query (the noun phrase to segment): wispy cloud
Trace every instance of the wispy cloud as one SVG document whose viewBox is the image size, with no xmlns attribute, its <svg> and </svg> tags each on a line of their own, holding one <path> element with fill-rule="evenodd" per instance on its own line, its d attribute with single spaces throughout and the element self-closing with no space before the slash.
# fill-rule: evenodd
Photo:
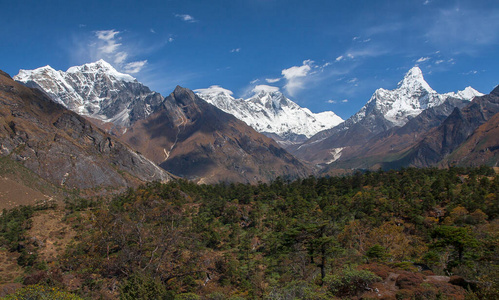
<svg viewBox="0 0 499 300">
<path fill-rule="evenodd" d="M 106 30 L 96 31 L 95 33 L 97 37 L 102 43 L 102 45 L 98 49 L 104 53 L 109 54 L 115 52 L 118 47 L 121 46 L 121 43 L 118 43 L 116 37 L 120 32 L 113 29 L 114 30 Z"/>
<path fill-rule="evenodd" d="M 192 16 L 188 14 L 175 14 L 174 16 L 181 19 L 181 20 L 186 22 L 191 23 L 197 22 L 197 20 Z"/>
<path fill-rule="evenodd" d="M 344 103 L 348 103 L 349 101 L 348 99 L 338 100 L 334 100 L 330 99 L 332 100 L 327 100 L 326 102 L 331 104 Z"/>
<path fill-rule="evenodd" d="M 134 74 L 140 72 L 143 67 L 147 64 L 147 60 L 143 60 L 141 61 L 137 61 L 128 63 L 124 65 L 123 70 L 127 73 Z"/>
<path fill-rule="evenodd" d="M 144 48 L 133 43 L 123 41 L 124 32 L 114 29 L 100 30 L 90 32 L 80 33 L 73 37 L 73 41 L 68 47 L 68 51 L 74 64 L 93 62 L 98 60 L 103 59 L 110 63 L 117 69 L 123 72 L 134 74 L 140 72 L 147 64 L 147 60 L 135 60 L 133 59 L 145 51 Z"/>
<path fill-rule="evenodd" d="M 417 62 L 415 63 L 420 63 L 430 60 L 430 57 L 421 57 L 415 61 Z"/>
<path fill-rule="evenodd" d="M 268 83 L 274 83 L 278 82 L 283 78 L 269 78 L 265 79 Z"/>
<path fill-rule="evenodd" d="M 235 49 L 231 49 L 230 52 L 233 53 L 237 53 L 241 51 L 241 48 L 233 48 Z"/>
</svg>

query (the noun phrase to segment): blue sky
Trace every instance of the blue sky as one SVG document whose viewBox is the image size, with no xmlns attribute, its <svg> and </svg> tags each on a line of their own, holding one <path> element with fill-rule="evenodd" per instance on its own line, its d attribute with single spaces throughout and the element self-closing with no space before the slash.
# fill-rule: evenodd
<svg viewBox="0 0 499 300">
<path fill-rule="evenodd" d="M 0 35 L 2 39 L 0 50 L 0 68 L 13 76 L 21 69 L 32 69 L 46 65 L 65 71 L 71 66 L 105 59 L 120 71 L 129 73 L 154 90 L 167 96 L 177 84 L 192 89 L 218 85 L 233 91 L 236 97 L 246 97 L 257 84 L 266 84 L 276 86 L 295 102 L 316 112 L 330 110 L 347 119 L 367 102 L 375 89 L 380 87 L 392 89 L 410 68 L 417 65 L 422 69 L 428 83 L 439 93 L 461 90 L 470 85 L 484 93 L 490 92 L 499 82 L 499 2 L 495 0 L 454 1 L 424 0 L 385 1 L 381 0 L 349 1 L 317 0 L 275 0 L 93 1 L 14 1 L 0 0 Z"/>
</svg>

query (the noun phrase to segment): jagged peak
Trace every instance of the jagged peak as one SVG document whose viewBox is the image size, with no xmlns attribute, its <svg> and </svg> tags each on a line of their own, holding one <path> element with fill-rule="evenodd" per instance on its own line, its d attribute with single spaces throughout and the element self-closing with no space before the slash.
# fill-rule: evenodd
<svg viewBox="0 0 499 300">
<path fill-rule="evenodd" d="M 49 73 L 53 74 L 58 72 L 49 65 L 45 65 L 47 66 L 40 67 L 32 70 L 20 69 L 18 74 L 14 76 L 14 80 L 25 82 L 31 80 L 31 79 L 39 74 Z"/>
<path fill-rule="evenodd" d="M 423 74 L 421 70 L 418 66 L 415 66 L 409 70 L 405 75 L 402 81 L 399 82 L 397 88 L 400 89 L 405 89 L 414 90 L 421 89 L 421 88 L 429 92 L 434 92 L 434 91 L 428 84 L 425 80 Z"/>
<path fill-rule="evenodd" d="M 130 82 L 136 81 L 136 79 L 131 75 L 118 72 L 113 66 L 104 60 L 100 59 L 98 61 L 77 66 L 70 67 L 66 72 L 67 73 L 104 73 L 123 81 Z"/>
</svg>

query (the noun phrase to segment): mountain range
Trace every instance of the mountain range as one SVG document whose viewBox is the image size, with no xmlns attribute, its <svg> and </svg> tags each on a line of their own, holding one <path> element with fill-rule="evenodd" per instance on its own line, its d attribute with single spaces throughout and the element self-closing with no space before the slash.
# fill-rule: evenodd
<svg viewBox="0 0 499 300">
<path fill-rule="evenodd" d="M 222 181 L 258 182 L 271 180 L 279 176 L 294 178 L 310 174 L 309 168 L 285 151 L 273 140 L 257 132 L 242 121 L 206 102 L 189 90 L 179 87 L 166 98 L 157 93 L 153 92 L 129 75 L 120 73 L 105 61 L 101 60 L 94 63 L 69 68 L 66 72 L 54 70 L 48 66 L 33 70 L 21 70 L 15 79 L 30 87 L 36 87 L 62 105 L 86 117 L 97 125 L 113 134 L 166 170 L 178 175 L 203 183 L 210 183 Z"/>
<path fill-rule="evenodd" d="M 206 89 L 199 89 L 195 90 L 198 96 L 222 110 L 233 115 L 237 118 L 245 122 L 256 130 L 274 139 L 285 148 L 291 145 L 301 144 L 315 134 L 321 131 L 332 128 L 344 121 L 333 112 L 329 111 L 318 113 L 312 113 L 308 108 L 303 108 L 283 95 L 276 86 L 258 85 L 253 89 L 253 96 L 247 99 L 236 99 L 232 96 L 232 92 L 217 86 L 212 86 Z"/>
<path fill-rule="evenodd" d="M 290 100 L 276 87 L 260 85 L 253 88 L 253 95 L 246 99 L 234 98 L 232 91 L 216 86 L 192 91 L 178 86 L 169 96 L 165 97 L 151 90 L 129 75 L 118 72 L 109 64 L 101 60 L 94 63 L 69 68 L 66 72 L 56 71 L 48 66 L 33 70 L 21 70 L 14 79 L 29 87 L 37 88 L 57 103 L 83 116 L 173 174 L 203 183 L 224 181 L 255 182 L 272 180 L 278 176 L 293 178 L 317 173 L 328 174 L 340 170 L 438 166 L 461 164 L 476 164 L 480 161 L 492 165 L 497 165 L 497 138 L 493 136 L 495 122 L 497 89 L 487 96 L 470 87 L 454 93 L 439 94 L 429 86 L 418 66 L 410 69 L 394 90 L 377 89 L 367 103 L 356 114 L 344 121 L 333 112 L 314 113 Z"/>
<path fill-rule="evenodd" d="M 460 106 L 461 101 L 468 101 L 477 96 L 484 95 L 470 87 L 456 93 L 439 94 L 430 87 L 424 79 L 422 72 L 418 67 L 414 67 L 407 73 L 394 90 L 379 89 L 375 91 L 370 99 L 356 114 L 332 129 L 321 131 L 304 143 L 288 150 L 299 158 L 320 166 L 325 166 L 342 159 L 343 154 L 356 152 L 360 149 L 366 149 L 370 144 L 379 141 L 379 134 L 387 133 L 391 129 L 403 127 L 411 120 L 420 115 L 423 111 L 443 105 L 451 108 L 441 109 L 437 115 L 445 117 L 452 112 L 454 105 Z M 458 101 L 447 101 L 451 99 Z M 357 167 L 352 165 L 351 169 Z"/>
</svg>

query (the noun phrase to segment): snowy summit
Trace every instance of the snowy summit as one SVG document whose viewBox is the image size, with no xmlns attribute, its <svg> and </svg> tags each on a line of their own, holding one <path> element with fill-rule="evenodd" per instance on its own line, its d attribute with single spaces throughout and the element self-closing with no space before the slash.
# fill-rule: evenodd
<svg viewBox="0 0 499 300">
<path fill-rule="evenodd" d="M 332 128 L 342 122 L 343 120 L 333 112 L 329 111 L 320 113 L 312 113 L 309 109 L 301 107 L 297 104 L 284 96 L 277 87 L 265 85 L 257 85 L 253 90 L 254 95 L 247 99 L 235 99 L 232 92 L 218 86 L 212 86 L 208 88 L 195 90 L 199 97 L 226 112 L 245 122 L 256 130 L 269 136 L 275 139 L 283 146 L 299 143 L 312 136 L 318 132 L 323 130 Z"/>
</svg>

